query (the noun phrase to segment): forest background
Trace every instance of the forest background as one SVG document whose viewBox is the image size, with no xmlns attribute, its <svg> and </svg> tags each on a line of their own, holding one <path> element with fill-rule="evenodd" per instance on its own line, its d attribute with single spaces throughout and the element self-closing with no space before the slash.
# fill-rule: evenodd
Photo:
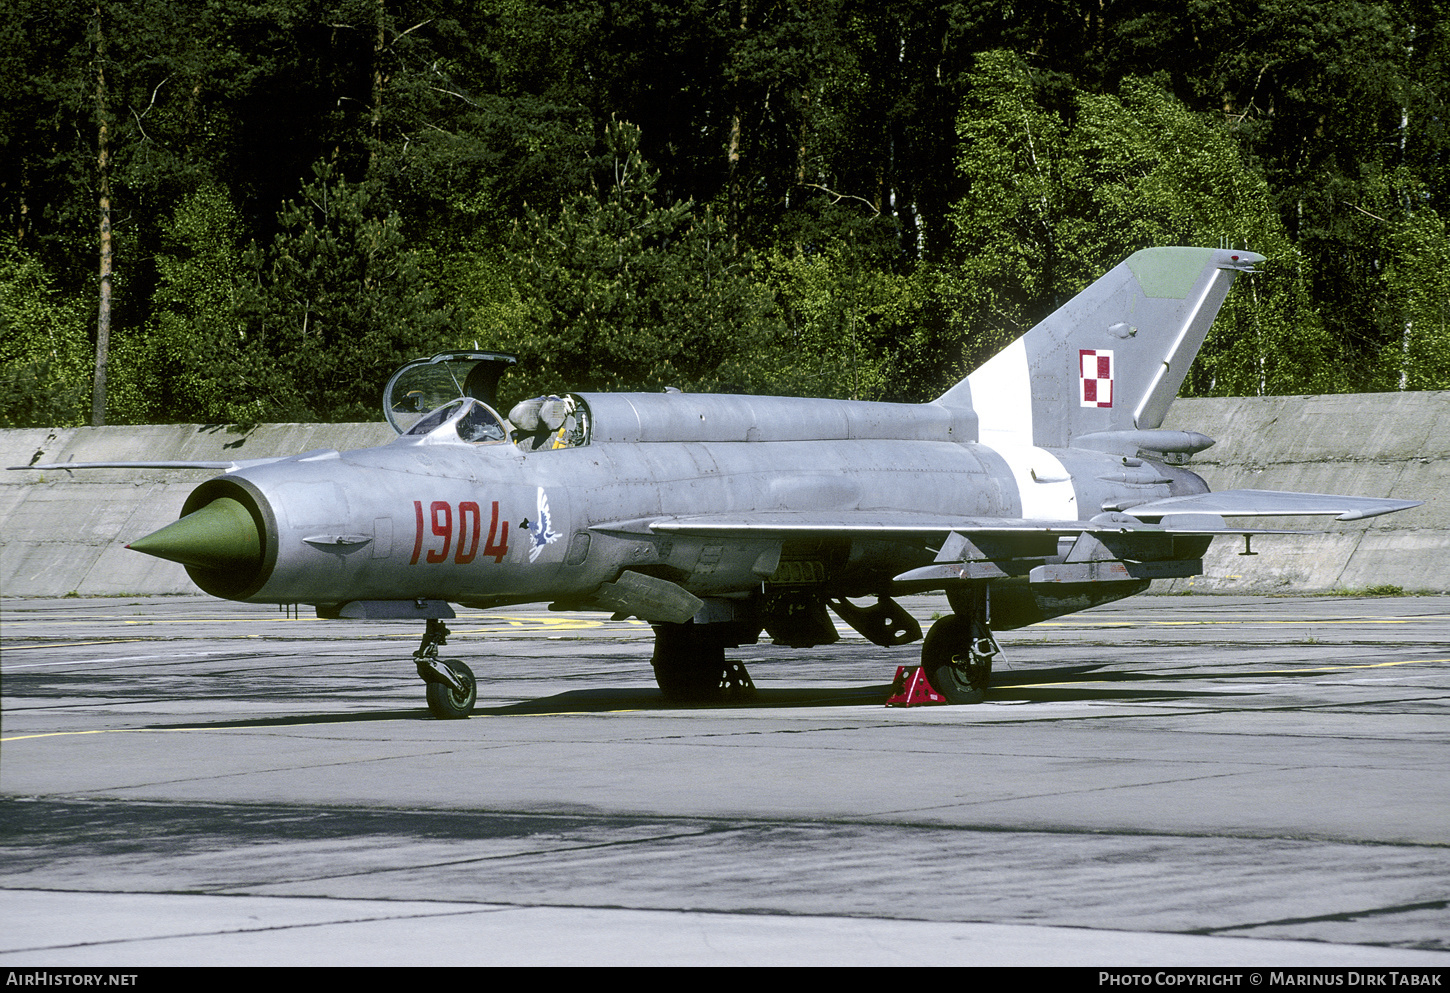
<svg viewBox="0 0 1450 993">
<path fill-rule="evenodd" d="M 1240 395 L 1450 388 L 1450 107 L 1450 4 L 1441 0 L 902 0 L 889 4 L 834 0 L 477 0 L 0 0 L 0 425 L 378 419 L 381 386 L 401 362 L 450 348 L 504 349 L 522 358 L 504 382 L 504 402 L 548 391 L 666 388 L 919 401 L 929 399 L 1133 251 L 1156 244 L 1249 247 L 1271 258 L 1230 296 L 1184 388 L 1185 395 Z"/>
</svg>

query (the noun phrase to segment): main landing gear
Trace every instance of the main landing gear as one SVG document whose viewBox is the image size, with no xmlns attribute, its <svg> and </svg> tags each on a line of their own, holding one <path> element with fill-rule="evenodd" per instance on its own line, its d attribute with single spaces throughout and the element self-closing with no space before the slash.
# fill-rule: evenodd
<svg viewBox="0 0 1450 993">
<path fill-rule="evenodd" d="M 986 623 L 974 614 L 951 614 L 938 619 L 929 629 L 922 648 L 922 668 L 932 687 L 952 704 L 982 703 L 990 683 L 992 657 L 1001 651 Z"/>
<path fill-rule="evenodd" d="M 755 688 L 743 664 L 725 661 L 725 647 L 736 642 L 723 629 L 734 627 L 730 624 L 697 625 L 691 621 L 681 624 L 663 623 L 654 625 L 656 639 L 652 663 L 658 685 L 667 701 L 686 703 L 713 703 L 754 698 Z"/>
<path fill-rule="evenodd" d="M 932 687 L 951 704 L 972 704 L 982 702 L 989 687 L 993 657 L 1001 651 L 989 627 L 991 616 L 990 587 L 986 584 L 964 584 L 946 591 L 953 613 L 938 619 L 929 630 L 922 646 L 921 667 Z"/>
<path fill-rule="evenodd" d="M 438 660 L 438 648 L 445 643 L 450 630 L 439 619 L 431 618 L 426 621 L 426 629 L 419 648 L 413 655 L 419 676 L 426 681 L 426 694 L 429 710 L 438 719 L 466 719 L 472 712 L 476 699 L 476 682 L 471 669 L 458 659 Z"/>
</svg>

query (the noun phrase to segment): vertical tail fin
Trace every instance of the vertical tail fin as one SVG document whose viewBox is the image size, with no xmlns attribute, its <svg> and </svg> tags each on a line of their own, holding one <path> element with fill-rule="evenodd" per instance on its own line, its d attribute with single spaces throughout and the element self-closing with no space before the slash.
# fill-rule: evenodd
<svg viewBox="0 0 1450 993">
<path fill-rule="evenodd" d="M 1146 249 L 1132 255 L 949 390 L 936 402 L 949 406 L 971 406 L 978 416 L 980 441 L 987 444 L 1067 447 L 1073 438 L 1093 432 L 1156 428 L 1161 424 L 1234 279 L 1265 258 L 1252 252 L 1179 247 Z"/>
</svg>

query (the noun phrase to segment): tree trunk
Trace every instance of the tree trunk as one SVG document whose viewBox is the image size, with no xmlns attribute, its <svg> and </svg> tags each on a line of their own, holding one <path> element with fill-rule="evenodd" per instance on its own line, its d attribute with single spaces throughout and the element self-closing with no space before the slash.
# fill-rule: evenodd
<svg viewBox="0 0 1450 993">
<path fill-rule="evenodd" d="M 112 273 L 112 245 L 109 164 L 107 95 L 104 72 L 104 35 L 100 0 L 97 0 L 95 11 L 96 27 L 96 43 L 99 199 L 100 227 L 100 284 L 93 392 L 92 426 L 105 425 L 107 370 L 111 313 Z"/>
<path fill-rule="evenodd" d="M 741 198 L 738 172 L 743 134 L 743 125 L 740 98 L 740 76 L 737 68 L 733 76 L 734 104 L 727 154 L 728 173 L 727 178 L 727 227 L 733 253 L 738 251 L 738 239 L 740 222 Z M 745 0 L 741 5 L 740 28 L 742 39 L 748 29 L 749 1 Z"/>
<path fill-rule="evenodd" d="M 376 164 L 381 146 L 382 95 L 384 81 L 382 63 L 386 46 L 385 27 L 386 14 L 383 0 L 378 0 L 376 14 L 376 36 L 373 57 L 373 81 L 370 136 L 372 143 L 369 158 L 370 167 Z"/>
</svg>

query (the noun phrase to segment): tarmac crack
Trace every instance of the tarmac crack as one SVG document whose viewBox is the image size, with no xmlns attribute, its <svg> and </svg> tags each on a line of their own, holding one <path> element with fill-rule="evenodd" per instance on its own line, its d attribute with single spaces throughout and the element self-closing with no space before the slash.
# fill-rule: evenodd
<svg viewBox="0 0 1450 993">
<path fill-rule="evenodd" d="M 278 932 L 311 928 L 390 921 L 461 916 L 480 913 L 495 913 L 518 908 L 511 905 L 469 907 L 436 912 L 369 916 L 252 927 L 240 927 L 139 936 L 111 939 L 4 949 L 3 955 L 31 952 L 53 951 L 205 937 L 218 935 Z M 168 891 L 161 893 L 146 891 L 146 895 L 183 896 L 204 895 L 188 892 Z M 292 899 L 287 897 L 267 897 L 267 899 Z M 227 896 L 227 894 L 203 894 L 209 896 Z"/>
<path fill-rule="evenodd" d="M 492 862 L 504 862 L 515 859 L 566 855 L 598 850 L 604 850 L 683 840 L 728 832 L 731 828 L 711 827 L 701 830 L 687 831 L 641 838 L 577 844 L 554 848 L 540 848 L 494 855 L 473 856 L 464 858 L 414 863 L 403 866 L 377 867 L 350 872 L 325 873 L 312 876 L 289 877 L 288 884 L 384 875 L 401 872 L 410 872 Z M 206 892 L 228 893 L 239 889 L 270 885 L 266 882 L 227 884 Z M 749 828 L 735 828 L 736 832 Z"/>
<path fill-rule="evenodd" d="M 188 783 L 200 783 L 278 773 L 366 765 L 403 759 L 413 760 L 437 756 L 449 756 L 458 750 L 450 748 L 406 755 L 392 754 L 384 756 L 360 758 L 344 761 L 260 768 L 237 772 L 133 783 L 120 786 L 113 785 L 92 790 L 79 790 L 76 794 L 87 797 L 106 791 L 123 793 L 136 790 Z"/>
<path fill-rule="evenodd" d="M 1208 935 L 1273 927 L 1280 927 L 1331 922 L 1350 922 L 1365 918 L 1386 916 L 1423 911 L 1444 910 L 1450 907 L 1450 899 L 1434 900 L 1310 916 L 1286 918 L 1216 927 L 1193 929 L 1182 933 Z"/>
<path fill-rule="evenodd" d="M 1023 793 L 983 799 L 964 799 L 957 802 L 937 804 L 922 807 L 902 808 L 883 813 L 906 815 L 928 811 L 1045 799 L 1067 796 L 1078 796 L 1214 780 L 1235 778 L 1247 775 L 1257 775 L 1263 772 L 1285 772 L 1297 769 L 1315 768 L 1303 766 L 1279 766 L 1275 767 L 1259 767 L 1207 775 L 1187 776 L 1096 786 L 1078 789 L 1032 793 Z M 1091 830 L 1079 833 L 1096 833 Z"/>
</svg>

